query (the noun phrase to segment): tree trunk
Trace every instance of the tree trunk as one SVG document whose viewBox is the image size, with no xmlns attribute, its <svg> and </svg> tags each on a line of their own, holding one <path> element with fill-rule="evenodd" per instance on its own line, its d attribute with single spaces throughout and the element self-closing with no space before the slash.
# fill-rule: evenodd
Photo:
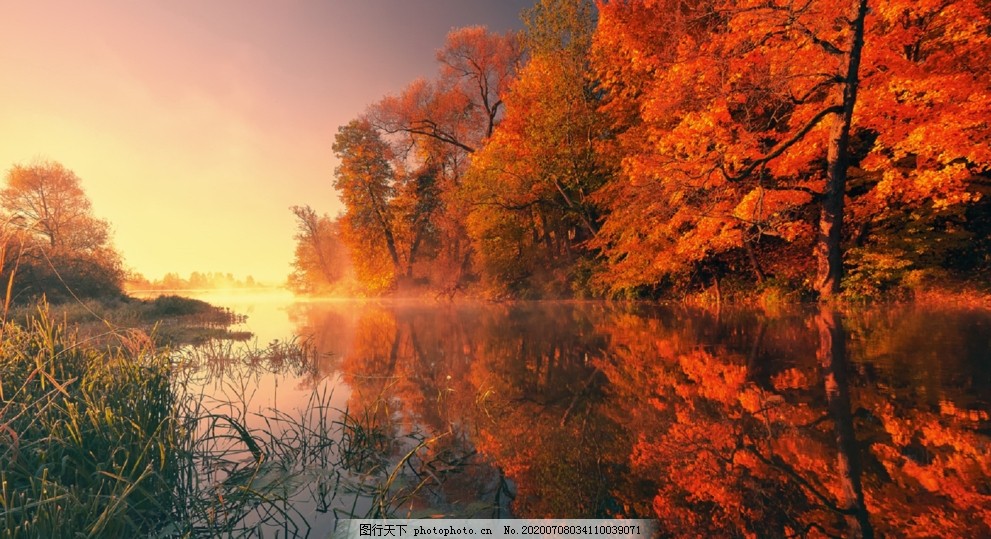
<svg viewBox="0 0 991 539">
<path fill-rule="evenodd" d="M 816 288 L 822 300 L 830 299 L 840 292 L 843 255 L 841 245 L 841 237 L 844 214 L 844 199 L 849 161 L 849 143 L 853 112 L 856 103 L 859 80 L 859 69 L 864 42 L 864 26 L 868 0 L 855 0 L 856 11 L 851 23 L 853 34 L 849 52 L 847 73 L 844 81 L 843 90 L 842 112 L 835 119 L 828 142 L 828 155 L 827 184 L 822 200 L 818 239 L 816 247 L 817 269 Z"/>
<path fill-rule="evenodd" d="M 407 262 L 405 273 L 407 279 L 412 279 L 413 273 L 413 268 L 419 248 L 423 238 L 423 225 L 421 224 L 415 227 L 416 231 L 414 238 L 414 240 L 411 245 Z"/>
<path fill-rule="evenodd" d="M 766 276 L 760 263 L 755 251 L 754 246 L 752 241 L 745 239 L 744 242 L 745 251 L 751 264 L 753 270 L 759 284 L 764 284 L 766 280 Z"/>
<path fill-rule="evenodd" d="M 386 227 L 384 228 L 384 232 L 387 248 L 397 273 L 401 270 L 401 264 L 397 249 L 395 240 L 390 229 Z"/>
<path fill-rule="evenodd" d="M 376 197 L 374 192 L 369 185 L 367 188 L 368 194 L 373 204 L 373 208 L 382 230 L 383 234 L 390 257 L 393 262 L 395 270 L 398 276 L 402 274 L 402 268 L 395 240 L 388 220 L 385 215 L 386 203 Z"/>
<path fill-rule="evenodd" d="M 715 273 L 713 275 L 715 295 L 716 295 L 716 305 L 717 309 L 721 308 L 721 291 L 719 275 Z"/>
</svg>

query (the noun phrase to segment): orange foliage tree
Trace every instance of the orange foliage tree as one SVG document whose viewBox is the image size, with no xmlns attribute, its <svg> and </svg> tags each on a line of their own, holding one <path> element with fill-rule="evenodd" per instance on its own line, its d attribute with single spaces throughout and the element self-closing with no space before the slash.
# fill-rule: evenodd
<svg viewBox="0 0 991 539">
<path fill-rule="evenodd" d="M 493 293 L 572 295 L 572 283 L 582 277 L 568 274 L 585 253 L 583 242 L 595 235 L 597 214 L 589 195 L 603 183 L 605 175 L 595 153 L 594 143 L 602 137 L 605 130 L 589 75 L 588 56 L 594 24 L 592 3 L 567 0 L 545 0 L 526 13 L 527 32 L 523 40 L 530 57 L 507 93 L 505 118 L 481 150 L 474 154 L 463 190 L 471 208 L 466 221 L 489 288 Z"/>
<path fill-rule="evenodd" d="M 75 173 L 55 161 L 41 161 L 28 165 L 15 165 L 7 172 L 0 196 L 0 266 L 2 283 L 12 285 L 11 291 L 18 302 L 45 295 L 52 301 L 81 297 L 117 296 L 121 294 L 124 277 L 123 260 L 112 244 L 110 225 L 92 214 L 90 202 L 81 185 L 81 180 Z"/>
<path fill-rule="evenodd" d="M 513 33 L 497 34 L 477 26 L 453 30 L 437 54 L 440 72 L 434 80 L 421 79 L 414 81 L 398 94 L 387 96 L 369 108 L 364 117 L 381 132 L 390 143 L 395 157 L 395 168 L 410 188 L 396 192 L 408 210 L 414 210 L 405 221 L 411 225 L 413 235 L 421 238 L 429 267 L 424 270 L 425 276 L 440 287 L 458 288 L 470 270 L 472 255 L 465 228 L 465 207 L 459 194 L 463 175 L 472 155 L 491 134 L 503 115 L 505 92 L 519 65 L 520 55 L 517 37 Z M 429 190 L 422 190 L 424 179 L 429 179 Z"/>
<path fill-rule="evenodd" d="M 400 274 L 400 256 L 394 232 L 393 210 L 390 204 L 395 192 L 393 170 L 390 163 L 390 150 L 376 129 L 368 121 L 355 120 L 339 129 L 333 148 L 341 162 L 335 171 L 335 185 L 347 210 L 340 220 L 344 241 L 349 247 L 357 277 L 370 291 L 379 291 L 391 287 L 395 276 Z"/>
<path fill-rule="evenodd" d="M 615 290 L 652 283 L 708 265 L 718 267 L 738 253 L 744 254 L 758 281 L 764 278 L 761 247 L 807 252 L 813 245 L 818 267 L 813 285 L 822 298 L 839 292 L 845 215 L 850 212 L 858 223 L 886 217 L 875 213 L 895 200 L 910 207 L 967 204 L 978 198 L 973 183 L 991 164 L 985 151 L 989 128 L 974 112 L 988 109 L 989 81 L 986 70 L 974 69 L 975 59 L 989 57 L 987 10 L 974 0 L 936 2 L 880 1 L 865 1 L 771 2 L 673 1 L 601 2 L 595 49 L 596 64 L 617 141 L 605 150 L 620 163 L 621 176 L 598 193 L 608 211 L 597 244 L 606 255 L 608 271 L 601 275 L 602 285 Z M 848 192 L 847 174 L 857 177 L 858 192 Z"/>
</svg>

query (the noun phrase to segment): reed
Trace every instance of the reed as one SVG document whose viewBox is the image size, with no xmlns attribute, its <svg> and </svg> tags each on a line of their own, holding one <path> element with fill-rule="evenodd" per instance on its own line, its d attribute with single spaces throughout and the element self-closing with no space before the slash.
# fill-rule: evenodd
<svg viewBox="0 0 991 539">
<path fill-rule="evenodd" d="M 0 517 L 5 537 L 61 537 L 113 535 L 151 531 L 169 518 L 173 509 L 172 491 L 178 469 L 176 450 L 178 429 L 175 420 L 175 395 L 170 387 L 168 358 L 155 354 L 138 338 L 122 333 L 119 347 L 102 351 L 80 345 L 43 311 L 25 327 L 4 322 L 0 351 L 0 477 Z"/>
</svg>

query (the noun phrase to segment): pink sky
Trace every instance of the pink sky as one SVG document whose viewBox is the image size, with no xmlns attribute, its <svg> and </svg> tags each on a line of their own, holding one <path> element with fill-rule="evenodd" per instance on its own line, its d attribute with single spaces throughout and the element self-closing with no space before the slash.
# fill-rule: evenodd
<svg viewBox="0 0 991 539">
<path fill-rule="evenodd" d="M 331 185 L 336 161 L 330 148 L 337 130 L 385 94 L 397 92 L 416 77 L 435 75 L 434 54 L 451 28 L 480 24 L 497 31 L 521 28 L 518 13 L 533 2 L 525 0 L 225 0 L 99 1 L 0 0 L 0 74 L 0 173 L 40 158 L 58 161 L 80 176 L 96 215 L 113 223 L 115 242 L 130 267 L 154 279 L 167 272 L 222 271 L 278 284 L 284 280 L 292 257 L 294 222 L 288 206 L 303 203 L 334 216 L 341 208 Z"/>
</svg>

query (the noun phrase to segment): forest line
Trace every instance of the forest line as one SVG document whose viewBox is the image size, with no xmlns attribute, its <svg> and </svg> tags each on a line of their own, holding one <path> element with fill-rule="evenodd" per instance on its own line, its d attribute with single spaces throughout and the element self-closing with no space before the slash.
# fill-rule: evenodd
<svg viewBox="0 0 991 539">
<path fill-rule="evenodd" d="M 875 297 L 957 282 L 986 287 L 989 253 L 989 74 L 991 5 L 975 0 L 920 2 L 889 0 L 591 2 L 578 0 L 543 0 L 523 13 L 524 33 L 496 34 L 478 26 L 453 30 L 437 54 L 438 74 L 383 97 L 337 133 L 333 150 L 340 161 L 333 183 L 346 209 L 334 218 L 297 205 L 296 259 L 289 284 L 296 292 L 374 295 L 408 291 L 510 298 L 589 297 L 657 298 L 704 290 L 744 295 L 771 292 L 793 298 Z"/>
</svg>

